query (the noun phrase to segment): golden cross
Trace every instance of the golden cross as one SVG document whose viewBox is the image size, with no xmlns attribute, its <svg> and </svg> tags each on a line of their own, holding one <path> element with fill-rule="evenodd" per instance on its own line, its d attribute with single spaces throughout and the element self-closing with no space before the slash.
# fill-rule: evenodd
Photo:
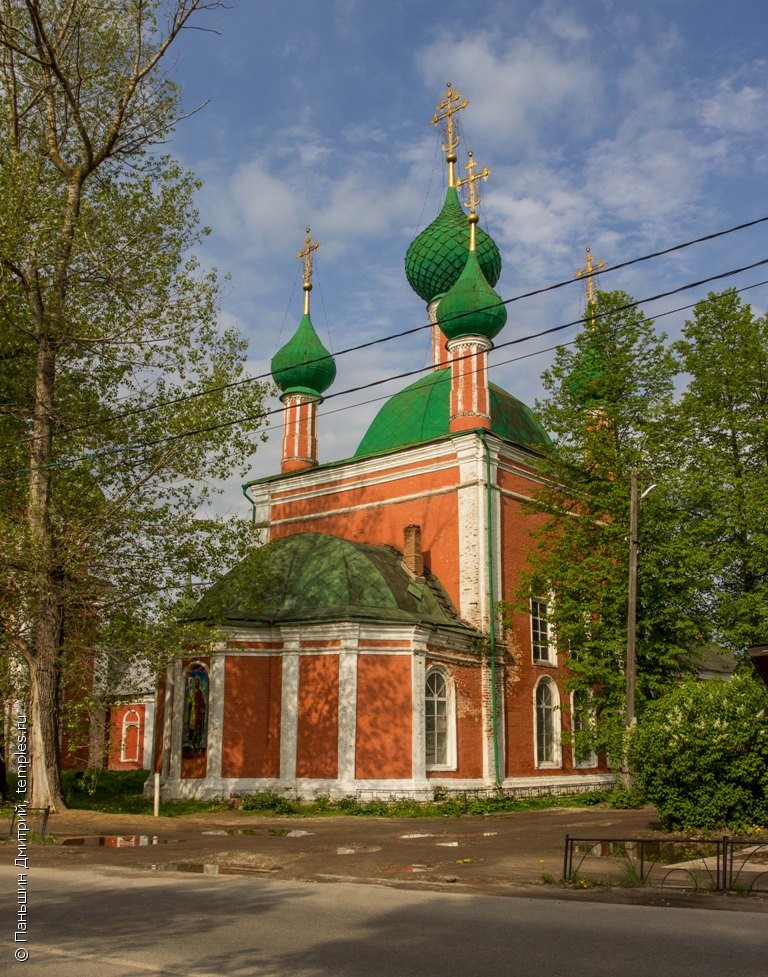
<svg viewBox="0 0 768 977">
<path fill-rule="evenodd" d="M 468 162 L 465 168 L 469 171 L 469 175 L 465 178 L 456 181 L 456 189 L 466 185 L 465 198 L 465 204 L 470 211 L 471 215 L 476 214 L 477 207 L 480 202 L 480 197 L 479 188 L 475 185 L 481 179 L 486 181 L 492 170 L 485 166 L 479 174 L 474 172 L 475 168 L 478 164 L 474 159 L 472 151 L 468 151 Z"/>
<path fill-rule="evenodd" d="M 586 247 L 586 255 L 585 268 L 579 268 L 576 273 L 575 278 L 585 278 L 584 287 L 584 293 L 587 306 L 591 305 L 594 301 L 599 288 L 597 276 L 598 272 L 605 266 L 605 262 L 601 259 L 594 266 L 590 248 Z"/>
<path fill-rule="evenodd" d="M 304 262 L 304 286 L 308 285 L 312 276 L 312 255 L 319 247 L 319 242 L 315 241 L 311 242 L 310 229 L 307 225 L 306 230 L 305 247 L 297 253 L 297 259 Z"/>
<path fill-rule="evenodd" d="M 454 166 L 457 159 L 455 151 L 460 141 L 458 134 L 454 129 L 453 115 L 466 108 L 469 103 L 458 91 L 452 89 L 450 81 L 448 82 L 446 91 L 443 96 L 432 119 L 432 124 L 436 126 L 439 122 L 444 121 L 445 142 L 442 146 L 449 166 L 449 186 L 454 186 L 455 171 Z"/>
</svg>

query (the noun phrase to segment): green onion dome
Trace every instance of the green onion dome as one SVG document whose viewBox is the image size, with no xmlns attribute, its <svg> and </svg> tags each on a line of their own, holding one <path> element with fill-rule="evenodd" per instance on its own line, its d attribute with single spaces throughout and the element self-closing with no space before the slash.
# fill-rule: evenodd
<svg viewBox="0 0 768 977">
<path fill-rule="evenodd" d="M 405 261 L 406 276 L 412 288 L 428 304 L 451 288 L 459 277 L 467 259 L 467 216 L 462 207 L 455 187 L 448 187 L 443 207 L 437 218 L 414 239 L 407 251 Z M 501 257 L 495 241 L 484 231 L 477 227 L 476 247 L 480 268 L 492 287 L 498 282 L 501 271 Z"/>
<path fill-rule="evenodd" d="M 595 407 L 604 402 L 606 381 L 609 368 L 603 351 L 594 342 L 590 342 L 580 353 L 575 367 L 567 381 L 569 392 L 581 407 Z"/>
<path fill-rule="evenodd" d="M 321 342 L 313 326 L 309 313 L 305 311 L 295 335 L 274 355 L 271 364 L 271 370 L 274 381 L 284 393 L 306 393 L 319 397 L 334 381 L 336 374 L 336 365 L 334 359 Z"/>
<path fill-rule="evenodd" d="M 443 333 L 449 340 L 470 335 L 479 335 L 491 340 L 500 332 L 506 322 L 507 310 L 500 297 L 490 286 L 483 273 L 476 251 L 468 251 L 466 263 L 457 281 L 441 300 L 437 309 L 438 323 Z"/>
</svg>

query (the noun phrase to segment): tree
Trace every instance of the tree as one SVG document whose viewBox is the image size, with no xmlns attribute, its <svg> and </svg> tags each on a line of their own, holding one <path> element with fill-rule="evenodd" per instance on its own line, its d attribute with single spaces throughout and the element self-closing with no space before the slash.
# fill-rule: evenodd
<svg viewBox="0 0 768 977">
<path fill-rule="evenodd" d="M 679 466 L 679 491 L 686 497 L 688 517 L 681 529 L 687 547 L 705 555 L 701 568 L 701 603 L 707 608 L 711 638 L 738 652 L 751 644 L 765 643 L 768 635 L 768 393 L 768 319 L 756 316 L 733 289 L 711 295 L 697 304 L 676 348 L 690 380 L 679 404 L 676 439 L 685 448 L 684 463 Z"/>
<path fill-rule="evenodd" d="M 58 750 L 61 688 L 91 668 L 95 648 L 123 666 L 126 653 L 166 655 L 179 639 L 172 623 L 179 596 L 198 579 L 207 580 L 243 552 L 248 540 L 238 525 L 206 516 L 211 480 L 228 477 L 254 451 L 253 434 L 262 425 L 262 385 L 241 383 L 245 345 L 235 332 L 218 328 L 216 273 L 203 272 L 191 251 L 201 236 L 193 200 L 197 181 L 159 149 L 180 116 L 178 90 L 162 70 L 172 44 L 203 12 L 220 4 L 199 0 L 0 0 L 0 317 L 0 422 L 2 563 L 0 567 L 0 617 L 3 653 L 23 665 L 30 733 L 33 804 L 62 807 Z"/>
<path fill-rule="evenodd" d="M 693 680 L 680 684 L 646 709 L 631 739 L 630 757 L 638 786 L 657 807 L 663 823 L 667 829 L 706 830 L 727 827 L 742 829 L 756 825 L 768 826 L 768 690 L 756 677 L 744 673 L 727 682 L 698 682 Z"/>
<path fill-rule="evenodd" d="M 617 737 L 624 721 L 629 539 L 630 471 L 637 466 L 645 485 L 658 481 L 660 487 L 643 501 L 637 623 L 638 701 L 657 696 L 669 682 L 690 667 L 689 643 L 698 629 L 690 600 L 694 576 L 690 559 L 682 559 L 673 530 L 679 512 L 673 494 L 666 491 L 664 474 L 671 461 L 665 432 L 671 410 L 676 364 L 664 341 L 626 292 L 600 292 L 588 310 L 586 325 L 571 348 L 562 347 L 542 379 L 548 396 L 536 406 L 538 417 L 553 436 L 553 446 L 540 463 L 547 480 L 530 508 L 545 515 L 534 532 L 534 547 L 521 587 L 510 606 L 524 609 L 531 594 L 552 594 L 549 615 L 559 646 L 567 652 L 571 688 L 591 695 L 598 723 L 578 736 L 594 737 L 589 745 L 615 754 L 619 747 Z"/>
</svg>

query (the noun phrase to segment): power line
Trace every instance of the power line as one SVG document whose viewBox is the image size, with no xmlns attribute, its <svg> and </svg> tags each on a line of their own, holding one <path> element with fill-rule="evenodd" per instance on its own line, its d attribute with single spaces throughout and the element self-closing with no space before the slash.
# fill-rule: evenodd
<svg viewBox="0 0 768 977">
<path fill-rule="evenodd" d="M 74 433 L 91 428 L 105 421 L 114 421 L 187 402 L 247 384 L 270 379 L 272 373 L 264 373 L 232 381 L 165 401 L 130 409 L 117 414 L 112 414 L 102 420 L 94 420 L 69 428 L 68 433 Z M 620 270 L 706 242 L 713 240 L 768 222 L 768 214 L 759 218 L 701 236 L 679 244 L 605 267 L 600 270 L 603 275 Z M 334 354 L 334 358 L 406 337 L 432 327 L 432 323 L 427 323 L 389 335 L 375 338 L 341 350 Z M 574 283 L 574 278 L 564 280 L 501 300 L 500 304 L 507 305 L 554 291 Z M 19 442 L 0 445 L 0 449 L 17 446 Z M 37 439 L 28 436 L 20 443 L 32 443 Z M 463 318 L 467 313 L 461 313 L 451 317 L 451 320 Z M 512 342 L 522 342 L 534 337 L 521 338 Z M 716 276 L 708 279 L 703 279 L 701 283 L 716 280 Z M 752 265 L 738 270 L 749 270 Z M 695 286 L 690 284 L 681 289 Z M 314 363 L 327 357 L 320 357 Z M 549 331 L 557 331 L 562 326 Z"/>
<path fill-rule="evenodd" d="M 261 419 L 284 412 L 284 407 L 240 416 L 232 420 L 197 428 L 139 443 L 85 454 L 81 457 L 61 460 L 40 467 L 45 468 L 66 467 L 90 460 L 154 447 L 201 434 L 208 434 L 252 420 Z M 590 314 L 589 322 L 606 315 L 611 315 L 677 294 L 683 291 L 763 266 L 768 265 L 768 257 L 751 264 L 703 278 L 645 298 L 632 301 L 597 314 Z M 424 373 L 432 369 L 431 365 L 402 372 L 326 395 L 323 400 L 328 400 L 380 386 L 386 383 Z M 496 345 L 494 349 L 502 349 L 578 326 L 588 321 L 586 316 Z M 0 474 L 4 478 L 27 473 L 40 468 L 28 467 Z M 468 358 L 476 354 L 467 354 L 457 359 Z"/>
</svg>

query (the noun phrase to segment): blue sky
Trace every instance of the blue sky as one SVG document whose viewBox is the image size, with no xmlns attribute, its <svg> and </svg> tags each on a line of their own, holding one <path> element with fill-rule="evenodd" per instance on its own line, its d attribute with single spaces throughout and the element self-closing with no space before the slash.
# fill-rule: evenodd
<svg viewBox="0 0 768 977">
<path fill-rule="evenodd" d="M 470 4 L 444 0 L 242 0 L 234 9 L 212 12 L 198 22 L 218 32 L 188 31 L 176 49 L 174 73 L 187 110 L 208 104 L 178 127 L 168 149 L 205 181 L 199 200 L 202 221 L 213 229 L 201 255 L 229 276 L 222 307 L 222 322 L 236 324 L 249 340 L 249 373 L 266 373 L 271 357 L 297 327 L 302 311 L 300 264 L 295 258 L 309 224 L 319 244 L 313 281 L 312 319 L 322 339 L 333 351 L 426 323 L 426 310 L 405 279 L 402 262 L 409 243 L 436 215 L 444 197 L 445 175 L 439 131 L 429 123 L 448 80 L 470 101 L 462 116 L 461 165 L 467 148 L 494 173 L 483 187 L 482 224 L 500 246 L 504 265 L 497 289 L 505 299 L 574 276 L 588 245 L 596 257 L 614 264 L 768 214 L 768 11 L 763 0 L 645 0 L 592 0 L 587 4 L 522 0 Z M 602 277 L 602 286 L 643 297 L 768 257 L 768 228 L 758 227 Z M 320 461 L 351 456 L 382 400 L 409 380 L 329 400 L 319 410 Z M 427 332 L 338 358 L 333 393 L 428 364 L 430 343 Z M 498 344 L 577 318 L 584 304 L 577 281 L 567 289 L 513 303 Z M 549 361 L 550 337 L 491 352 L 492 379 L 531 405 L 541 393 L 540 374 Z M 645 307 L 650 315 L 693 302 L 711 289 L 762 282 L 768 271 L 761 269 Z M 279 470 L 280 416 L 273 418 L 270 442 L 255 453 L 250 478 Z M 744 294 L 760 313 L 768 306 L 768 286 Z M 685 313 L 659 318 L 658 326 L 675 335 L 685 317 Z M 243 498 L 233 483 L 223 509 L 240 512 Z"/>
</svg>

